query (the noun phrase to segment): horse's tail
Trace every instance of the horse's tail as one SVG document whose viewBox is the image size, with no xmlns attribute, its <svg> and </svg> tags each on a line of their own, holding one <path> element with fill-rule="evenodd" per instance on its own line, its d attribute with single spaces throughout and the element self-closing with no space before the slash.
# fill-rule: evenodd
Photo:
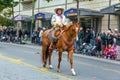
<svg viewBox="0 0 120 80">
<path fill-rule="evenodd" d="M 47 46 L 46 51 L 46 57 L 45 55 L 46 61 L 48 59 L 49 51 L 49 46 Z"/>
</svg>

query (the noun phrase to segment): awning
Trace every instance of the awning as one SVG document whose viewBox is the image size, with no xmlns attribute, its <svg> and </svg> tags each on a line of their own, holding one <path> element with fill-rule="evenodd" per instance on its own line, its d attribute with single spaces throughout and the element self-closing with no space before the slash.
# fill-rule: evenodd
<svg viewBox="0 0 120 80">
<path fill-rule="evenodd" d="M 98 11 L 87 9 L 81 8 L 79 9 L 80 11 L 80 15 L 83 16 L 103 16 L 103 14 L 102 14 Z"/>
<path fill-rule="evenodd" d="M 17 21 L 31 21 L 31 17 L 27 15 L 18 15 L 16 16 L 15 16 L 14 20 Z"/>
<path fill-rule="evenodd" d="M 79 10 L 80 10 L 80 15 L 83 16 L 103 16 L 103 14 L 102 14 L 98 11 L 91 10 L 89 9 L 80 8 Z M 72 8 L 67 10 L 64 12 L 64 15 L 68 17 L 71 16 L 76 16 L 77 15 L 77 11 L 78 11 L 76 8 Z"/>
<path fill-rule="evenodd" d="M 35 20 L 44 19 L 50 19 L 52 17 L 53 13 L 42 12 L 40 13 L 35 14 L 34 18 L 35 16 Z"/>
<path fill-rule="evenodd" d="M 101 9 L 101 13 L 108 14 L 116 14 L 120 15 L 120 3 L 116 4 L 115 4 L 109 7 L 107 7 L 103 9 Z"/>
</svg>

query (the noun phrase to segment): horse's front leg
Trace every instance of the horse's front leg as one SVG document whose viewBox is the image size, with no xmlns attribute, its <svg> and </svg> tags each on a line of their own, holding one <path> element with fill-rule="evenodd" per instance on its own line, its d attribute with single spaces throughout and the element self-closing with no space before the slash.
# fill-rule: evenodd
<svg viewBox="0 0 120 80">
<path fill-rule="evenodd" d="M 58 72 L 60 72 L 60 65 L 62 58 L 62 51 L 59 50 L 58 57 Z"/>
<path fill-rule="evenodd" d="M 50 50 L 49 53 L 49 68 L 52 69 L 53 67 L 51 63 L 51 58 L 53 50 Z"/>
<path fill-rule="evenodd" d="M 73 77 L 74 75 L 75 77 L 76 73 L 74 69 L 73 62 L 73 50 L 68 52 L 68 56 L 70 61 L 70 65 L 72 73 Z"/>
</svg>

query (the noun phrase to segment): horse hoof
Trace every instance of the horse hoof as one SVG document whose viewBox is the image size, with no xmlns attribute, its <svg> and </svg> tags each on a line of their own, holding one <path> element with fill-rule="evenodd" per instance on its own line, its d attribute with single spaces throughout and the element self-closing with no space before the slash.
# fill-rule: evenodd
<svg viewBox="0 0 120 80">
<path fill-rule="evenodd" d="M 46 66 L 47 65 L 43 65 L 44 69 Z"/>
<path fill-rule="evenodd" d="M 76 76 L 76 73 L 71 74 L 74 76 Z"/>
<path fill-rule="evenodd" d="M 51 65 L 49 65 L 49 69 L 53 69 L 53 66 Z"/>
<path fill-rule="evenodd" d="M 74 76 L 76 76 L 76 71 L 75 73 L 74 69 L 71 69 L 73 77 Z"/>
<path fill-rule="evenodd" d="M 59 73 L 60 73 L 60 70 L 56 71 Z"/>
</svg>

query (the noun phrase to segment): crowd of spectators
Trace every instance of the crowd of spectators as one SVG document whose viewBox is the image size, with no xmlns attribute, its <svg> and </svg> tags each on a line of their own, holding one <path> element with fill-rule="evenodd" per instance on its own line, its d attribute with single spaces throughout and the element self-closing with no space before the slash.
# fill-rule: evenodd
<svg viewBox="0 0 120 80">
<path fill-rule="evenodd" d="M 19 43 L 21 44 L 23 41 L 27 40 L 30 35 L 30 33 L 26 30 L 22 30 L 20 27 L 19 29 L 15 28 L 11 28 L 3 27 L 3 28 L 0 32 L 0 41 L 2 42 L 6 42 Z"/>
<path fill-rule="evenodd" d="M 111 30 L 104 32 L 95 32 L 92 28 L 88 28 L 84 31 L 82 27 L 80 27 L 80 32 L 79 30 L 78 37 L 79 39 L 77 41 L 76 40 L 74 45 L 75 47 L 75 52 L 85 54 L 92 55 L 100 57 L 104 57 L 103 56 L 108 59 L 108 58 L 113 59 L 114 59 L 118 56 L 117 55 L 118 46 L 120 46 L 120 34 L 116 28 L 114 31 L 111 31 Z"/>
<path fill-rule="evenodd" d="M 45 29 L 43 28 L 38 27 L 37 29 L 33 30 L 32 34 L 30 36 L 30 31 L 22 29 L 23 28 L 11 28 L 3 27 L 2 31 L 1 29 L 0 32 L 0 41 L 3 42 L 10 42 L 15 43 L 24 44 L 28 41 L 33 42 L 31 43 L 42 45 L 42 37 L 41 39 L 42 35 L 42 34 Z"/>
<path fill-rule="evenodd" d="M 108 58 L 113 59 L 114 59 L 118 56 L 117 55 L 118 46 L 120 46 L 120 34 L 117 29 L 114 29 L 114 31 L 110 30 L 105 32 L 97 32 L 92 29 L 93 28 L 88 28 L 85 30 L 84 31 L 82 27 L 80 27 L 79 30 L 78 36 L 78 40 L 74 42 L 75 50 L 76 53 L 80 53 L 84 54 L 91 55 L 99 57 L 104 57 L 108 59 Z M 4 42 L 20 43 L 20 44 L 24 43 L 29 40 L 30 42 L 30 32 L 26 31 L 28 30 L 22 30 L 20 27 L 19 29 L 15 28 L 2 28 L 4 29 L 0 30 L 0 39 L 3 43 Z M 31 39 L 32 43 L 42 45 L 42 33 L 43 33 L 45 29 L 39 27 L 39 28 L 34 30 L 32 33 Z"/>
<path fill-rule="evenodd" d="M 45 29 L 43 28 L 38 28 L 38 29 L 33 31 L 32 34 L 32 43 L 33 43 L 37 44 L 42 45 L 42 34 Z"/>
</svg>

